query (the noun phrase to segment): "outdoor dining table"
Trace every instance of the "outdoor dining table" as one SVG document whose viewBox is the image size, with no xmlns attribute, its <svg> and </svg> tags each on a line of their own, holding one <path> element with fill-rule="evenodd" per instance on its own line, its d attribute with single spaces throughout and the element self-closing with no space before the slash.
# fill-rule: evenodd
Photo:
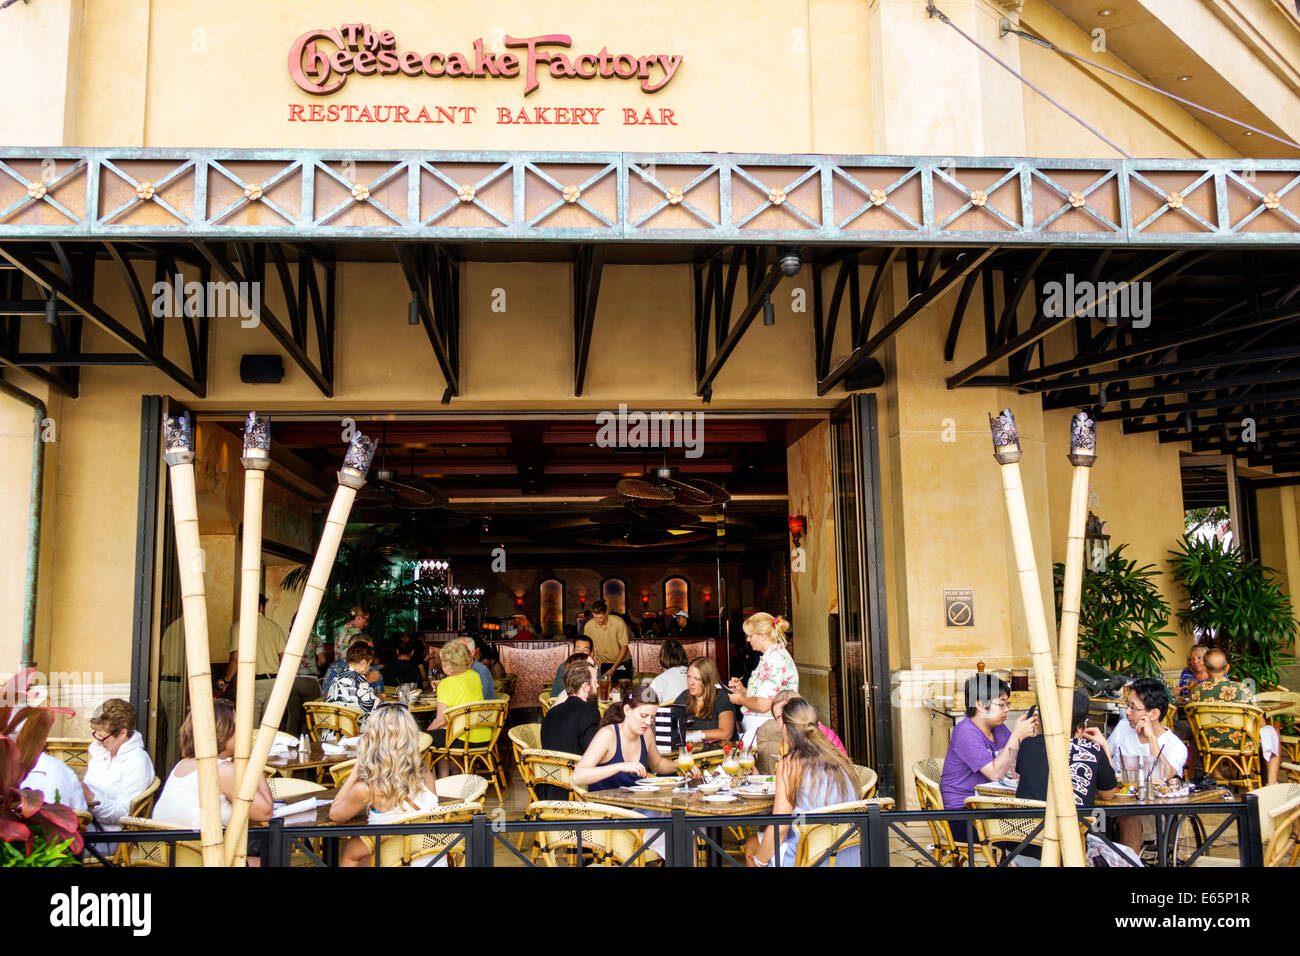
<svg viewBox="0 0 1300 956">
<path fill-rule="evenodd" d="M 286 753 L 278 754 L 268 757 L 266 767 L 275 771 L 276 775 L 289 776 L 299 770 L 324 768 L 356 758 L 357 754 L 355 749 L 336 754 L 325 753 L 319 742 L 314 742 L 305 756 L 296 750 L 291 750 Z"/>
<path fill-rule="evenodd" d="M 689 815 L 715 816 L 719 818 L 771 814 L 774 803 L 774 795 L 751 797 L 739 796 L 733 801 L 711 801 L 693 787 L 687 792 L 680 792 L 668 787 L 659 788 L 654 792 L 644 792 L 632 786 L 586 793 L 586 802 L 594 802 L 666 815 L 675 810 L 683 810 Z M 720 827 L 710 827 L 707 834 L 715 845 L 720 843 Z M 709 860 L 714 862 L 722 852 L 710 847 Z"/>
</svg>

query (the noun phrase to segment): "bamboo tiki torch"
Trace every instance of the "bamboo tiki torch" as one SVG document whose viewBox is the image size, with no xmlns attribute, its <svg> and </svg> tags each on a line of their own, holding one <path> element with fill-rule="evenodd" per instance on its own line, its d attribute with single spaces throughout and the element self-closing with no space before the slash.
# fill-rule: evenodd
<svg viewBox="0 0 1300 956">
<path fill-rule="evenodd" d="M 263 502 L 266 471 L 270 464 L 270 418 L 249 412 L 245 426 L 242 462 L 245 468 L 240 608 L 237 657 L 238 665 L 235 754 L 234 763 L 236 781 L 242 779 L 251 749 L 252 741 L 260 585 Z M 236 866 L 244 865 L 245 843 L 241 841 L 234 862 Z"/>
<path fill-rule="evenodd" d="M 179 574 L 181 586 L 191 718 L 195 752 L 203 866 L 223 866 L 219 783 L 204 581 L 204 559 L 199 536 L 194 468 L 194 440 L 193 423 L 188 411 L 177 415 L 164 417 L 164 457 L 169 469 Z"/>
<path fill-rule="evenodd" d="M 1062 858 L 1067 866 L 1083 866 L 1084 860 L 1065 749 L 1061 715 L 1053 671 L 1050 638 L 1040 590 L 1029 520 L 1018 462 L 1022 454 L 1013 415 L 1007 408 L 997 417 L 989 416 L 995 457 L 1000 465 L 1035 673 L 1035 683 L 1049 766 L 1049 793 L 1055 794 L 1055 807 Z M 1044 856 L 1055 853 L 1056 847 L 1045 827 Z"/>
<path fill-rule="evenodd" d="M 249 812 L 275 734 L 286 706 L 310 630 L 314 626 L 319 608 L 357 491 L 364 486 L 374 451 L 374 442 L 359 432 L 353 439 L 338 475 L 339 482 L 287 644 L 245 772 L 239 780 L 239 787 L 227 832 L 224 852 L 227 862 L 233 861 L 240 846 L 244 844 Z"/>
</svg>

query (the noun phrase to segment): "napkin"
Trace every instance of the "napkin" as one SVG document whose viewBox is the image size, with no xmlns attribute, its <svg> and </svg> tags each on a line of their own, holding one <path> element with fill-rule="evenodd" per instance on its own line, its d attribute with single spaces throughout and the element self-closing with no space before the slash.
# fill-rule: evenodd
<svg viewBox="0 0 1300 956">
<path fill-rule="evenodd" d="M 320 799 L 308 797 L 296 802 L 275 807 L 272 815 L 277 818 L 285 818 L 303 814 L 312 814 L 314 820 L 314 814 L 317 808 L 332 803 L 331 799 Z"/>
<path fill-rule="evenodd" d="M 322 752 L 328 755 L 341 755 L 349 752 L 349 748 L 342 744 L 333 742 L 323 741 L 321 745 Z"/>
</svg>

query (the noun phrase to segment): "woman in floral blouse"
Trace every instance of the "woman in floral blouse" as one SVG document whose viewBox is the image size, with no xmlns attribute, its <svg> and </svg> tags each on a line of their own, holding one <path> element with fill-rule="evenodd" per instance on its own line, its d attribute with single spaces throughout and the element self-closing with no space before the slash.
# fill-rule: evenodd
<svg viewBox="0 0 1300 956">
<path fill-rule="evenodd" d="M 762 655 L 745 688 L 736 677 L 729 682 L 731 703 L 741 708 L 743 740 L 746 746 L 750 745 L 759 726 L 771 719 L 772 698 L 783 689 L 798 694 L 799 680 L 796 665 L 786 649 L 786 635 L 790 629 L 789 621 L 779 616 L 774 617 L 766 612 L 760 612 L 748 618 L 743 625 L 750 646 Z"/>
</svg>

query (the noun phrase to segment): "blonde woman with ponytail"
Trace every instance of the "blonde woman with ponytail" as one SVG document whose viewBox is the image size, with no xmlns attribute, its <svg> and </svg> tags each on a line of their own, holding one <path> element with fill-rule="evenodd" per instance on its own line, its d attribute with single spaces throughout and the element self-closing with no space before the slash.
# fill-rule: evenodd
<svg viewBox="0 0 1300 956">
<path fill-rule="evenodd" d="M 384 703 L 375 708 L 365 726 L 360 740 L 356 767 L 336 797 L 330 809 L 330 820 L 343 824 L 368 807 L 368 822 L 372 824 L 384 823 L 407 814 L 435 808 L 438 804 L 433 776 L 422 763 L 419 744 L 420 731 L 408 709 L 399 703 Z M 362 838 L 355 837 L 349 840 L 340 861 L 341 866 L 370 865 L 370 847 Z M 413 865 L 431 865 L 432 856 L 416 861 Z M 438 865 L 447 865 L 444 857 Z"/>
<path fill-rule="evenodd" d="M 741 708 L 743 741 L 746 746 L 750 746 L 759 727 L 771 719 L 772 699 L 783 689 L 798 694 L 799 681 L 797 668 L 785 645 L 791 623 L 782 617 L 760 612 L 747 618 L 743 625 L 750 646 L 762 656 L 745 686 L 736 678 L 731 678 L 729 698 L 733 705 Z"/>
<path fill-rule="evenodd" d="M 807 699 L 795 697 L 786 702 L 781 715 L 782 736 L 787 752 L 777 765 L 773 815 L 812 813 L 824 807 L 857 800 L 858 788 L 852 764 L 821 732 L 815 706 Z M 766 828 L 761 837 L 751 836 L 746 847 L 747 862 L 752 866 L 764 867 L 773 865 L 773 858 L 779 847 L 781 867 L 793 866 L 797 847 L 797 834 L 791 827 L 782 825 L 779 840 L 771 827 Z M 853 866 L 858 864 L 858 848 L 850 848 L 837 853 L 836 866 Z"/>
</svg>

